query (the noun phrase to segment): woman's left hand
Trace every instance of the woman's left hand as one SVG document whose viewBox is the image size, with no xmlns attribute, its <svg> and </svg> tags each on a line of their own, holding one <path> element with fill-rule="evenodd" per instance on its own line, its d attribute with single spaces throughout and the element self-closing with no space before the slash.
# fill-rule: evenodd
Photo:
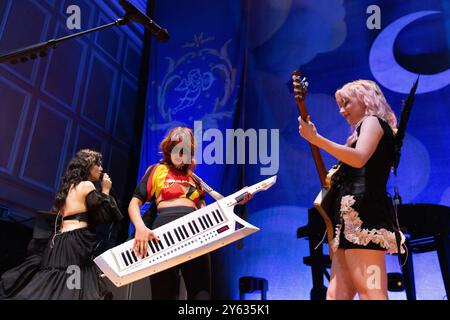
<svg viewBox="0 0 450 320">
<path fill-rule="evenodd" d="M 304 120 L 300 117 L 298 118 L 299 126 L 299 134 L 305 139 L 311 143 L 314 144 L 318 136 L 318 134 L 314 124 L 310 121 L 310 116 L 307 117 L 307 122 L 303 121 Z"/>
<path fill-rule="evenodd" d="M 112 186 L 112 182 L 111 179 L 107 173 L 104 173 L 103 178 L 101 182 L 102 189 L 102 193 L 109 194 Z"/>
</svg>

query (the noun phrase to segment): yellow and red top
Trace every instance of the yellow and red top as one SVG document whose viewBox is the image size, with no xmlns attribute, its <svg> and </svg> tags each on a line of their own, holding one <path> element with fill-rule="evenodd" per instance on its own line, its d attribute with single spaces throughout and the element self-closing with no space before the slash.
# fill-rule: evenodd
<svg viewBox="0 0 450 320">
<path fill-rule="evenodd" d="M 133 196 L 139 199 L 143 202 L 171 200 L 177 198 L 186 198 L 192 200 L 197 206 L 200 201 L 204 200 L 205 192 L 198 184 L 196 184 L 192 177 L 165 164 L 154 164 L 149 167 L 141 180 L 134 193 Z"/>
</svg>

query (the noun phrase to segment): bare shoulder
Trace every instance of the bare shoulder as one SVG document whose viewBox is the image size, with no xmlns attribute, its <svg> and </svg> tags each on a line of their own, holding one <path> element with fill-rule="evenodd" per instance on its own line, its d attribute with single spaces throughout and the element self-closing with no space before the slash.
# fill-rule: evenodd
<svg viewBox="0 0 450 320">
<path fill-rule="evenodd" d="M 83 181 L 79 183 L 78 188 L 80 193 L 86 195 L 93 190 L 95 190 L 96 189 L 94 183 L 90 181 Z"/>
<path fill-rule="evenodd" d="M 372 133 L 377 133 L 382 135 L 384 131 L 379 122 L 378 118 L 374 116 L 368 116 L 363 122 L 361 125 L 361 131 L 368 131 Z"/>
</svg>

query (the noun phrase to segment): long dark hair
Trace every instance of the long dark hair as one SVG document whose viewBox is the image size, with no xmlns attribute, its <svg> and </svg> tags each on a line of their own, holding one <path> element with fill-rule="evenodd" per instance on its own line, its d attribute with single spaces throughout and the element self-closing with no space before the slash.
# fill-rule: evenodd
<svg viewBox="0 0 450 320">
<path fill-rule="evenodd" d="M 88 149 L 83 149 L 78 151 L 75 157 L 71 159 L 63 176 L 61 180 L 60 188 L 56 194 L 53 204 L 52 211 L 56 213 L 63 207 L 69 191 L 71 186 L 76 186 L 82 181 L 88 180 L 90 169 L 93 165 L 101 165 L 102 155 L 98 152 Z"/>
</svg>

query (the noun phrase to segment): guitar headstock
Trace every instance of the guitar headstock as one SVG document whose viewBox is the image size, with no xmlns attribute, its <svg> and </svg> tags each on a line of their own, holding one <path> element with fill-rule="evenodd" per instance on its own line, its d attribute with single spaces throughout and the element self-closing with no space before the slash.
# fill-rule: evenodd
<svg viewBox="0 0 450 320">
<path fill-rule="evenodd" d="M 302 102 L 305 98 L 307 93 L 309 83 L 307 82 L 305 76 L 302 80 L 301 78 L 301 74 L 299 70 L 294 70 L 292 73 L 292 77 L 294 92 L 294 97 L 300 99 Z"/>
</svg>

